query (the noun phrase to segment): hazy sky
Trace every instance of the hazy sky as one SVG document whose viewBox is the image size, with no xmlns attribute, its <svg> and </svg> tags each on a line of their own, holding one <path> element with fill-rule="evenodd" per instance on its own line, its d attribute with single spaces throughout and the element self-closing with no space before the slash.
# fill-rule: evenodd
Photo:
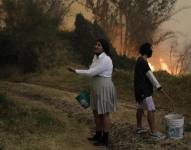
<svg viewBox="0 0 191 150">
<path fill-rule="evenodd" d="M 189 43 L 191 44 L 191 5 L 191 0 L 178 0 L 176 6 L 176 10 L 186 7 L 190 7 L 190 8 L 186 9 L 183 10 L 178 13 L 172 17 L 169 21 L 164 23 L 161 28 L 165 30 L 170 30 L 175 32 L 178 36 L 178 48 L 176 48 L 180 51 L 182 51 L 183 47 L 184 46 Z M 157 46 L 154 52 L 153 57 L 150 61 L 156 68 L 162 68 L 158 65 L 160 64 L 159 62 L 161 59 L 165 62 L 163 63 L 169 64 L 169 58 L 170 42 L 168 41 L 161 43 L 160 44 L 158 47 Z M 91 18 L 91 14 L 90 12 L 88 13 L 86 9 L 76 4 L 74 4 L 71 9 L 71 12 L 69 16 L 65 21 L 66 25 L 65 27 L 71 29 L 71 26 L 75 27 L 74 26 L 75 15 L 78 13 L 83 13 L 85 17 L 90 19 Z"/>
<path fill-rule="evenodd" d="M 177 33 L 178 39 L 178 45 L 176 48 L 176 50 L 181 52 L 185 49 L 183 47 L 187 44 L 191 44 L 191 8 L 189 8 L 181 11 L 172 17 L 168 22 L 164 23 L 163 27 L 162 28 L 166 30 L 171 30 Z M 169 42 L 170 40 L 164 42 L 159 44 L 159 45 L 155 50 L 153 54 L 153 56 L 150 61 L 155 67 L 156 68 L 161 68 L 159 61 L 161 60 L 169 66 L 169 60 L 170 50 L 170 46 L 173 45 L 173 44 Z M 191 0 L 178 0 L 177 4 L 176 5 L 176 10 L 186 7 L 191 7 Z"/>
<path fill-rule="evenodd" d="M 168 30 L 169 29 L 182 34 L 183 41 L 184 39 L 187 40 L 187 39 L 190 40 L 191 38 L 191 8 L 187 9 L 183 10 L 171 18 L 171 20 L 167 22 L 163 25 L 163 28 Z M 66 21 L 65 20 L 66 26 L 66 28 L 72 27 L 74 23 L 75 15 L 78 13 L 82 13 L 84 14 L 86 18 L 91 18 L 91 13 L 87 13 L 87 9 L 83 8 L 80 6 L 76 4 L 73 4 L 71 10 L 71 11 Z M 176 5 L 176 9 L 180 9 L 181 8 L 190 6 L 191 7 L 191 0 L 178 0 L 178 1 Z"/>
<path fill-rule="evenodd" d="M 65 28 L 71 30 L 71 26 L 73 30 L 74 27 L 74 23 L 76 15 L 76 14 L 81 13 L 83 14 L 85 18 L 90 19 L 92 18 L 91 12 L 90 12 L 84 7 L 76 3 L 74 3 L 71 8 L 70 10 L 71 10 L 69 14 L 66 18 L 64 24 L 65 24 Z"/>
<path fill-rule="evenodd" d="M 167 28 L 172 29 L 175 31 L 179 32 L 183 34 L 183 38 L 189 38 L 190 41 L 191 37 L 191 0 L 178 0 L 176 7 L 176 9 L 179 9 L 185 7 L 190 7 L 190 8 L 183 10 L 174 16 L 173 16 L 171 20 L 166 23 L 167 24 Z"/>
</svg>

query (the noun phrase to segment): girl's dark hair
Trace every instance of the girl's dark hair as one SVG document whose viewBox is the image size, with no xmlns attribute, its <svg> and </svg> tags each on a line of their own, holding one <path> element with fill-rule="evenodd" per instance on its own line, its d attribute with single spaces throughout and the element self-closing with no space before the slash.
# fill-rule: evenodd
<svg viewBox="0 0 191 150">
<path fill-rule="evenodd" d="M 96 41 L 101 43 L 102 47 L 103 47 L 103 51 L 109 56 L 111 57 L 110 50 L 110 46 L 108 42 L 104 39 L 97 39 Z"/>
<path fill-rule="evenodd" d="M 139 51 L 140 54 L 143 55 L 151 56 L 152 54 L 152 45 L 149 43 L 145 43 L 141 45 Z"/>
</svg>

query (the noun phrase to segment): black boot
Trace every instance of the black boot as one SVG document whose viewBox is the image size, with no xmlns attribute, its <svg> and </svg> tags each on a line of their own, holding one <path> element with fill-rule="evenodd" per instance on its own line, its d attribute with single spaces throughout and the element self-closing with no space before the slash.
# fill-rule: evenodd
<svg viewBox="0 0 191 150">
<path fill-rule="evenodd" d="M 96 142 L 93 144 L 96 146 L 104 146 L 108 147 L 109 145 L 109 132 L 103 132 L 103 136 Z"/>
<path fill-rule="evenodd" d="M 100 131 L 96 131 L 96 134 L 92 137 L 87 139 L 90 141 L 99 141 L 102 136 L 102 132 Z"/>
</svg>

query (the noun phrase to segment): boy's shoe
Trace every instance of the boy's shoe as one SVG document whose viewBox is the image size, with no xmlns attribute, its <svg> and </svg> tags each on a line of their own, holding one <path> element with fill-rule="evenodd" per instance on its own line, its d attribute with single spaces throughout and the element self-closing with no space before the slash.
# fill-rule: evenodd
<svg viewBox="0 0 191 150">
<path fill-rule="evenodd" d="M 142 134 L 148 132 L 148 129 L 142 128 L 137 128 L 136 130 L 136 134 Z"/>
<path fill-rule="evenodd" d="M 155 133 L 150 133 L 150 137 L 154 140 L 160 140 L 165 138 L 165 135 L 159 132 L 153 132 Z"/>
</svg>

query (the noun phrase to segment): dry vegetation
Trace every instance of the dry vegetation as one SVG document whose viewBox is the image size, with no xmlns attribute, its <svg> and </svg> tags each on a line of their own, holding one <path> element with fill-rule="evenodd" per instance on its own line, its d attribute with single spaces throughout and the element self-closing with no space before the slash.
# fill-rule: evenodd
<svg viewBox="0 0 191 150">
<path fill-rule="evenodd" d="M 94 127 L 91 111 L 82 109 L 74 99 L 80 89 L 88 88 L 89 79 L 83 78 L 70 73 L 63 69 L 59 70 L 48 71 L 43 74 L 34 73 L 36 74 L 21 76 L 14 76 L 8 81 L 1 81 L 0 88 L 4 96 L 1 97 L 1 115 L 0 124 L 1 128 L 0 133 L 1 134 L 0 143 L 4 149 L 46 149 L 57 150 L 61 149 L 66 150 L 105 149 L 94 147 L 88 142 L 87 138 L 91 133 Z M 114 81 L 117 87 L 119 96 L 118 107 L 118 111 L 112 115 L 111 145 L 110 149 L 115 150 L 124 150 L 128 149 L 137 150 L 144 150 L 148 149 L 159 150 L 166 150 L 170 149 L 177 150 L 181 149 L 190 150 L 191 132 L 191 123 L 190 117 L 186 117 L 184 140 L 175 141 L 167 139 L 158 142 L 152 141 L 147 134 L 142 136 L 137 136 L 135 133 L 135 109 L 129 106 L 134 106 L 134 102 L 132 90 L 132 74 L 125 71 L 119 71 L 114 73 Z M 175 111 L 189 116 L 190 112 L 189 107 L 189 99 L 190 95 L 189 91 L 190 87 L 190 76 L 180 78 L 172 77 L 163 72 L 157 74 L 164 86 L 164 88 L 173 99 L 175 104 Z M 168 113 L 164 108 L 170 107 L 170 102 L 163 96 L 158 93 L 155 96 L 157 107 L 157 125 L 159 130 L 164 132 L 164 124 L 162 124 L 164 115 Z M 143 125 L 147 126 L 146 117 Z"/>
</svg>

